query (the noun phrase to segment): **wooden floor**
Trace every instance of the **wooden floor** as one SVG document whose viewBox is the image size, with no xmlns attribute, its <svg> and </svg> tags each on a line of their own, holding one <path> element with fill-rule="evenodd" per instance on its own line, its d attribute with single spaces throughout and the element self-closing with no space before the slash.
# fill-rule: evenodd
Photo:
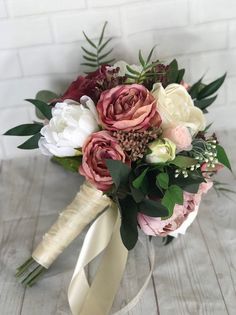
<svg viewBox="0 0 236 315">
<path fill-rule="evenodd" d="M 2 161 L 0 165 L 0 315 L 65 315 L 70 313 L 67 301 L 67 290 L 83 239 L 83 234 L 74 242 L 58 260 L 54 266 L 36 286 L 30 289 L 26 289 L 15 281 L 14 274 L 14 269 L 26 259 L 40 239 L 42 235 L 56 218 L 59 211 L 73 198 L 81 183 L 79 175 L 68 173 L 41 156 L 40 157 Z M 236 195 L 230 200 L 224 197 L 218 198 L 212 190 L 204 199 L 197 219 L 188 231 L 187 235 L 179 238 L 166 247 L 162 247 L 158 239 L 154 240 L 156 255 L 156 267 L 151 281 L 139 304 L 128 315 L 195 315 L 206 314 L 219 315 L 236 315 L 236 209 L 235 205 Z M 114 312 L 125 305 L 129 299 L 133 297 L 141 285 L 148 271 L 149 263 L 142 246 L 137 246 L 135 250 L 131 252 L 125 276 L 113 308 Z M 231 158 L 232 164 L 236 166 L 236 132 L 223 132 L 220 137 L 224 142 Z M 235 177 L 225 170 L 218 177 L 223 181 L 231 182 L 231 186 L 235 186 Z"/>
</svg>

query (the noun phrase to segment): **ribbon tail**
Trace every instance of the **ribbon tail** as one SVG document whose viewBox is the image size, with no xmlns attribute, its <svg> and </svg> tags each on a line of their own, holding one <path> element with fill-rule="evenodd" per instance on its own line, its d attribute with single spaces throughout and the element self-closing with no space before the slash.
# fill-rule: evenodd
<svg viewBox="0 0 236 315">
<path fill-rule="evenodd" d="M 120 237 L 120 228 L 121 220 L 117 207 L 114 203 L 110 208 L 101 215 L 93 224 L 86 235 L 76 267 L 68 291 L 68 298 L 71 310 L 73 315 L 89 315 L 93 314 L 100 315 L 108 315 L 110 310 L 121 280 L 126 264 L 128 253 L 127 249 L 124 246 Z M 99 255 L 103 250 L 104 252 L 101 263 L 90 288 L 84 269 L 86 265 L 92 261 L 95 257 Z M 103 282 L 105 278 L 106 284 Z"/>
</svg>

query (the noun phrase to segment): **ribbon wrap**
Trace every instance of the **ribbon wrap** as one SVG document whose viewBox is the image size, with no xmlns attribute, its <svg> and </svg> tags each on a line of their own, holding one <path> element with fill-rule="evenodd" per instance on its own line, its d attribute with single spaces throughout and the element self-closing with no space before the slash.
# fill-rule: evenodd
<svg viewBox="0 0 236 315">
<path fill-rule="evenodd" d="M 81 187 L 71 204 L 66 207 L 64 211 L 60 213 L 58 220 L 54 223 L 50 229 L 43 237 L 43 239 L 34 251 L 32 255 L 35 261 L 47 269 L 50 267 L 50 266 L 70 243 L 74 240 L 89 223 L 96 218 L 96 216 L 112 203 L 111 199 L 105 195 L 99 190 L 86 181 Z"/>
</svg>

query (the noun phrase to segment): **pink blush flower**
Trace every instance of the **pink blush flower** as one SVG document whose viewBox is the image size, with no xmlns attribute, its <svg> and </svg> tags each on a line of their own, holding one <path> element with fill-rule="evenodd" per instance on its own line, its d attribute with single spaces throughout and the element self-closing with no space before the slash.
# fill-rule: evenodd
<svg viewBox="0 0 236 315">
<path fill-rule="evenodd" d="M 192 223 L 196 217 L 199 207 L 203 193 L 207 193 L 214 183 L 208 182 L 206 183 L 201 183 L 199 187 L 198 193 L 192 194 L 184 191 L 184 201 L 183 205 L 176 204 L 173 211 L 173 215 L 169 218 L 162 221 L 160 217 L 152 217 L 145 215 L 141 213 L 138 214 L 138 222 L 141 228 L 145 234 L 155 236 L 161 236 L 163 237 L 169 235 L 176 237 L 180 234 L 185 234 L 186 230 Z"/>
<path fill-rule="evenodd" d="M 108 130 L 121 130 L 126 131 L 145 130 L 152 126 L 153 127 L 159 127 L 161 123 L 161 118 L 157 110 L 157 105 L 156 101 L 152 95 L 144 86 L 136 84 L 130 85 L 121 85 L 103 92 L 98 102 L 97 107 L 100 122 L 103 127 Z"/>
<path fill-rule="evenodd" d="M 80 174 L 84 176 L 91 183 L 98 189 L 102 191 L 106 191 L 111 188 L 113 182 L 111 177 L 109 171 L 106 166 L 105 161 L 107 159 L 119 160 L 125 163 L 129 164 L 125 154 L 119 145 L 116 139 L 111 136 L 107 131 L 99 131 L 91 135 L 83 146 L 82 151 L 83 155 L 82 164 L 79 169 Z"/>
<path fill-rule="evenodd" d="M 180 125 L 177 126 L 165 129 L 162 134 L 163 139 L 164 138 L 167 138 L 173 142 L 176 146 L 178 151 L 189 150 L 191 150 L 192 146 L 191 145 L 192 141 L 192 137 L 187 127 Z"/>
</svg>

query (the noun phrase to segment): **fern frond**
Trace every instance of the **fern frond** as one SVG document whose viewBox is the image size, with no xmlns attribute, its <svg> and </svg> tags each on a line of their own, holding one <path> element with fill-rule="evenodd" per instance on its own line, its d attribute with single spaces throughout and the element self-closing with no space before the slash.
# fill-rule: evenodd
<svg viewBox="0 0 236 315">
<path fill-rule="evenodd" d="M 113 50 L 113 48 L 109 49 L 108 51 L 104 51 L 108 44 L 112 39 L 112 38 L 104 39 L 107 22 L 105 22 L 98 40 L 98 43 L 96 43 L 89 38 L 84 31 L 83 34 L 86 40 L 91 47 L 89 50 L 83 47 L 84 46 L 81 47 L 84 53 L 83 56 L 85 62 L 81 63 L 81 65 L 87 66 L 93 68 L 97 68 L 104 64 L 109 64 L 115 61 L 115 59 L 103 60 L 107 57 L 110 56 L 110 55 Z"/>
</svg>

